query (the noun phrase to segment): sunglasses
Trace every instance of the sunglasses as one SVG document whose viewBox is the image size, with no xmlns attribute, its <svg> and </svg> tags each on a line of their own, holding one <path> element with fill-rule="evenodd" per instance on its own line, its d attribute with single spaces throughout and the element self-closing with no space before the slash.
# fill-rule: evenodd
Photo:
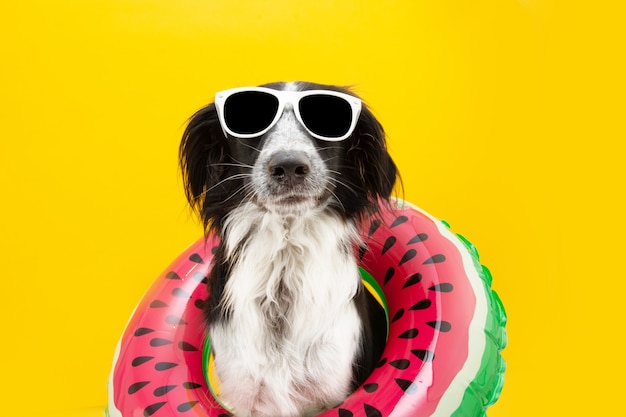
<svg viewBox="0 0 626 417">
<path fill-rule="evenodd" d="M 350 136 L 355 129 L 361 109 L 361 99 L 347 94 L 328 90 L 288 91 L 283 91 L 262 87 L 241 87 L 218 92 L 215 98 L 215 103 L 220 123 L 225 134 L 243 139 L 261 136 L 271 129 L 279 120 L 285 108 L 286 104 L 290 104 L 298 121 L 312 137 L 327 141 L 341 141 Z"/>
</svg>

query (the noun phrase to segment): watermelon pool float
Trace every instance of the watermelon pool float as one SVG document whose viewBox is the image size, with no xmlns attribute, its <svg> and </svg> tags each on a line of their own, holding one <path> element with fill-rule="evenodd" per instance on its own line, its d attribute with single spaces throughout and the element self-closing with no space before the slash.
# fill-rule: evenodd
<svg viewBox="0 0 626 417">
<path fill-rule="evenodd" d="M 378 366 L 364 383 L 341 404 L 319 415 L 325 417 L 451 417 L 484 416 L 487 408 L 497 400 L 502 388 L 505 363 L 500 354 L 506 343 L 506 315 L 500 300 L 491 287 L 491 276 L 488 269 L 480 264 L 477 251 L 465 238 L 450 231 L 447 225 L 414 206 L 398 200 L 392 209 L 383 208 L 381 216 L 364 225 L 362 232 L 364 243 L 358 253 L 365 281 L 374 279 L 373 285 L 381 289 L 389 320 L 388 341 Z M 202 320 L 202 309 L 207 296 L 206 281 L 211 267 L 212 253 L 219 242 L 215 236 L 199 240 L 178 257 L 148 291 L 134 312 L 117 347 L 109 383 L 109 403 L 105 414 L 110 417 L 169 416 L 226 417 L 231 415 L 211 392 L 211 383 L 206 371 L 208 358 L 205 329 Z"/>
</svg>

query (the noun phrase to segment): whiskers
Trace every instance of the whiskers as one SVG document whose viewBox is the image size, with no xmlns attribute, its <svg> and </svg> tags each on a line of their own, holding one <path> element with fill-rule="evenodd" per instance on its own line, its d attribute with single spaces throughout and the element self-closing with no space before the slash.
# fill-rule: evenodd
<svg viewBox="0 0 626 417">
<path fill-rule="evenodd" d="M 218 202 L 221 204 L 226 203 L 234 197 L 241 194 L 242 191 L 246 191 L 247 196 L 244 200 L 254 195 L 254 190 L 250 186 L 250 182 L 244 180 L 252 178 L 252 170 L 254 166 L 236 161 L 234 162 L 224 162 L 211 164 L 208 168 L 225 167 L 239 169 L 243 170 L 240 172 L 236 172 L 205 188 L 203 192 L 195 196 L 195 200 L 202 200 L 214 190 L 232 181 L 242 181 L 242 185 L 236 189 L 226 194 L 227 197 Z M 228 190 L 232 190 L 229 186 Z"/>
<path fill-rule="evenodd" d="M 338 177 L 343 175 L 341 171 L 335 170 L 328 170 L 328 172 L 333 174 L 334 176 L 329 179 L 336 188 L 338 185 L 343 187 L 349 191 L 356 196 L 361 194 L 355 189 L 356 185 L 343 177 L 343 180 Z"/>
</svg>

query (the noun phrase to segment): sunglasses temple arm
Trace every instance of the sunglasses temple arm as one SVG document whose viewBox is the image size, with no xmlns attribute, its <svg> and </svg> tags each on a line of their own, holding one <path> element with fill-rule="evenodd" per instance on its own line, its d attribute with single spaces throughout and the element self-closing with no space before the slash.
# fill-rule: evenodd
<svg viewBox="0 0 626 417">
<path fill-rule="evenodd" d="M 223 116 L 221 111 L 220 110 L 219 106 L 216 105 L 216 112 L 218 116 L 219 123 L 225 138 L 229 137 L 227 132 L 224 124 L 225 124 Z"/>
</svg>

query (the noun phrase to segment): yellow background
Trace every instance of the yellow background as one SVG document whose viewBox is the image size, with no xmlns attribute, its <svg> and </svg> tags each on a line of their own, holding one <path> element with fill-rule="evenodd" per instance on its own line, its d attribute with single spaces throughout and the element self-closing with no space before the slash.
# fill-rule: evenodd
<svg viewBox="0 0 626 417">
<path fill-rule="evenodd" d="M 131 311 L 151 282 L 202 231 L 186 208 L 176 163 L 178 142 L 186 119 L 220 89 L 279 80 L 303 79 L 336 84 L 354 84 L 388 131 L 390 149 L 402 172 L 406 198 L 452 224 L 478 247 L 509 313 L 510 346 L 504 352 L 509 366 L 501 400 L 490 409 L 489 417 L 624 415 L 624 266 L 624 139 L 624 10 L 618 10 L 619 1 L 463 0 L 349 1 L 36 0 L 0 3 L 0 416 L 97 416 L 106 402 L 106 382 L 114 347 Z"/>
</svg>

